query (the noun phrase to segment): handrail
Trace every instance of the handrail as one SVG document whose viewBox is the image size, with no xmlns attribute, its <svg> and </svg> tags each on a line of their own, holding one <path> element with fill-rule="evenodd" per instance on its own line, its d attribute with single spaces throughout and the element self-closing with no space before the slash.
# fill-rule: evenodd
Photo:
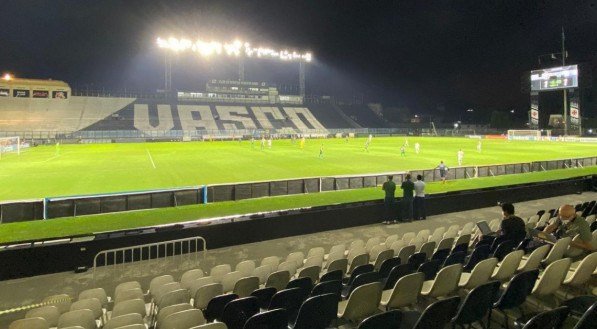
<svg viewBox="0 0 597 329">
<path fill-rule="evenodd" d="M 142 261 L 181 255 L 188 254 L 192 252 L 196 254 L 199 250 L 199 246 L 198 242 L 202 241 L 203 260 L 206 260 L 207 245 L 206 240 L 202 237 L 191 237 L 181 239 L 165 241 L 147 244 L 104 250 L 97 253 L 94 258 L 93 263 L 93 276 L 95 280 L 96 269 L 100 266 L 106 266 L 111 265 L 113 269 L 115 266 Z M 103 265 L 98 264 L 98 258 L 100 261 L 103 255 Z M 163 245 L 163 256 L 161 257 L 160 249 Z M 135 252 L 138 252 L 138 259 L 135 261 Z M 112 255 L 112 261 L 109 265 L 109 255 Z M 194 251 L 191 251 L 192 243 L 194 241 Z M 171 254 L 168 254 L 169 248 L 171 245 Z M 176 248 L 177 244 L 179 247 L 179 254 Z M 155 248 L 155 253 L 152 253 L 152 248 Z M 119 260 L 118 255 L 122 255 Z M 146 253 L 144 258 L 144 249 Z M 184 250 L 188 251 L 185 254 Z"/>
</svg>

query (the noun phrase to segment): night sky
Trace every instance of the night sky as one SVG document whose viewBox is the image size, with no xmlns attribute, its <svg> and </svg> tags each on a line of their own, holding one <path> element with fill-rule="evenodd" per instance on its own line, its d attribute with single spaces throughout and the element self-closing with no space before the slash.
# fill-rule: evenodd
<svg viewBox="0 0 597 329">
<path fill-rule="evenodd" d="M 517 108 L 526 109 L 529 95 L 521 92 L 521 77 L 525 72 L 538 67 L 538 55 L 560 51 L 561 25 L 566 29 L 566 43 L 570 63 L 595 61 L 597 50 L 597 0 L 561 1 L 491 1 L 487 0 L 459 1 L 292 1 L 270 0 L 211 1 L 63 0 L 2 0 L 0 8 L 0 72 L 12 72 L 21 77 L 61 79 L 78 88 L 93 88 L 155 90 L 163 87 L 163 54 L 155 45 L 156 36 L 184 36 L 227 41 L 237 37 L 259 45 L 282 46 L 313 51 L 316 61 L 307 69 L 307 92 L 317 94 L 363 95 L 366 99 L 379 100 L 388 105 L 410 106 L 417 111 L 433 112 L 440 103 L 451 109 L 474 108 L 482 110 Z M 174 87 L 186 90 L 203 90 L 205 81 L 210 78 L 236 78 L 235 63 L 230 60 L 205 60 L 189 54 L 175 59 Z M 247 64 L 247 79 L 297 85 L 297 66 L 261 61 Z"/>
</svg>

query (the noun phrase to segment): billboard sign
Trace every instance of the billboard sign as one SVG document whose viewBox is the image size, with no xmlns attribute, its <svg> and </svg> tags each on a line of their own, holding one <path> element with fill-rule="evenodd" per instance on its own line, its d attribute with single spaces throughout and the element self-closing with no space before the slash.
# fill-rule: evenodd
<svg viewBox="0 0 597 329">
<path fill-rule="evenodd" d="M 10 90 L 6 88 L 0 88 L 0 97 L 9 97 L 10 95 Z"/>
<path fill-rule="evenodd" d="M 52 98 L 57 99 L 67 99 L 68 97 L 68 92 L 64 91 L 52 91 Z"/>
<path fill-rule="evenodd" d="M 557 67 L 545 69 L 531 71 L 531 91 L 544 91 L 555 90 L 578 87 L 578 65 L 571 65 L 569 66 Z"/>
<path fill-rule="evenodd" d="M 13 89 L 13 97 L 22 98 L 26 98 L 30 96 L 30 90 L 22 89 Z"/>
<path fill-rule="evenodd" d="M 45 90 L 33 90 L 32 95 L 33 98 L 48 98 L 49 96 L 49 91 Z"/>
</svg>

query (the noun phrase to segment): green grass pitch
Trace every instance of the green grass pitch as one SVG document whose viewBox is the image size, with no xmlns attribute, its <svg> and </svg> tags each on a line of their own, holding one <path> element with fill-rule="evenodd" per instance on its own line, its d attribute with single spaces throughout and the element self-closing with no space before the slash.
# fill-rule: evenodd
<svg viewBox="0 0 597 329">
<path fill-rule="evenodd" d="M 37 147 L 26 150 L 19 156 L 15 154 L 4 155 L 0 162 L 0 200 L 30 199 L 51 196 L 113 192 L 231 182 L 277 179 L 312 176 L 371 173 L 433 168 L 442 160 L 450 167 L 457 166 L 456 153 L 461 147 L 465 153 L 463 165 L 507 163 L 597 155 L 597 145 L 549 142 L 511 142 L 503 140 L 483 140 L 481 153 L 476 152 L 477 140 L 461 138 L 409 138 L 405 157 L 400 156 L 400 147 L 405 141 L 404 137 L 373 138 L 368 152 L 364 149 L 365 139 L 333 139 L 307 140 L 304 149 L 288 140 L 274 140 L 272 148 L 261 150 L 259 140 L 252 147 L 249 141 L 233 142 L 154 143 L 122 144 L 61 145 L 59 155 L 54 146 Z M 4 224 L 0 224 L 0 243 L 52 238 L 170 223 L 228 215 L 380 199 L 383 193 L 377 187 L 362 189 L 276 197 L 130 212 Z M 436 182 L 428 183 L 427 192 L 433 193 L 557 179 L 597 173 L 597 167 L 589 167 L 554 171 L 450 181 L 446 185 Z M 420 143 L 422 151 L 418 155 L 413 152 L 416 141 Z M 324 158 L 319 159 L 319 148 L 324 143 Z"/>
<path fill-rule="evenodd" d="M 597 155 L 597 145 L 548 142 L 511 142 L 503 140 L 483 140 L 481 153 L 476 151 L 477 140 L 462 138 L 409 138 L 405 157 L 400 156 L 400 147 L 405 141 L 404 137 L 373 138 L 368 153 L 365 149 L 365 139 L 307 139 L 303 150 L 299 148 L 299 143 L 288 140 L 274 140 L 271 148 L 261 149 L 259 139 L 252 145 L 250 141 L 169 143 L 62 145 L 58 149 L 54 146 L 41 146 L 25 150 L 20 156 L 13 154 L 5 155 L 0 161 L 0 200 L 13 200 L 84 194 L 105 193 L 223 183 L 334 175 L 373 173 L 433 168 L 442 160 L 450 167 L 457 166 L 456 153 L 461 148 L 465 153 L 463 165 L 475 165 L 507 163 Z M 421 150 L 417 156 L 414 151 L 415 142 L 420 142 Z M 319 159 L 320 144 L 324 144 L 324 157 Z"/>
</svg>

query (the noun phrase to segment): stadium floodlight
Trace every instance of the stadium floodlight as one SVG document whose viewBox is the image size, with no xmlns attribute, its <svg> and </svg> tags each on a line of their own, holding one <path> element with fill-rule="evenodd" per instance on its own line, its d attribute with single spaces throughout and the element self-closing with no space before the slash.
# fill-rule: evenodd
<svg viewBox="0 0 597 329">
<path fill-rule="evenodd" d="M 248 42 L 243 42 L 239 40 L 235 40 L 229 43 L 224 43 L 213 41 L 206 41 L 198 39 L 194 41 L 184 38 L 181 39 L 172 37 L 166 39 L 158 37 L 157 42 L 158 47 L 176 52 L 191 51 L 199 54 L 205 57 L 220 55 L 232 56 L 237 57 L 243 55 L 247 57 L 254 57 L 268 59 L 278 59 L 284 61 L 312 62 L 313 56 L 311 52 L 300 52 L 283 49 L 279 50 L 265 47 L 254 47 Z"/>
<path fill-rule="evenodd" d="M 9 81 L 13 79 L 13 76 L 11 74 L 7 73 L 1 78 L 4 80 Z"/>
</svg>

